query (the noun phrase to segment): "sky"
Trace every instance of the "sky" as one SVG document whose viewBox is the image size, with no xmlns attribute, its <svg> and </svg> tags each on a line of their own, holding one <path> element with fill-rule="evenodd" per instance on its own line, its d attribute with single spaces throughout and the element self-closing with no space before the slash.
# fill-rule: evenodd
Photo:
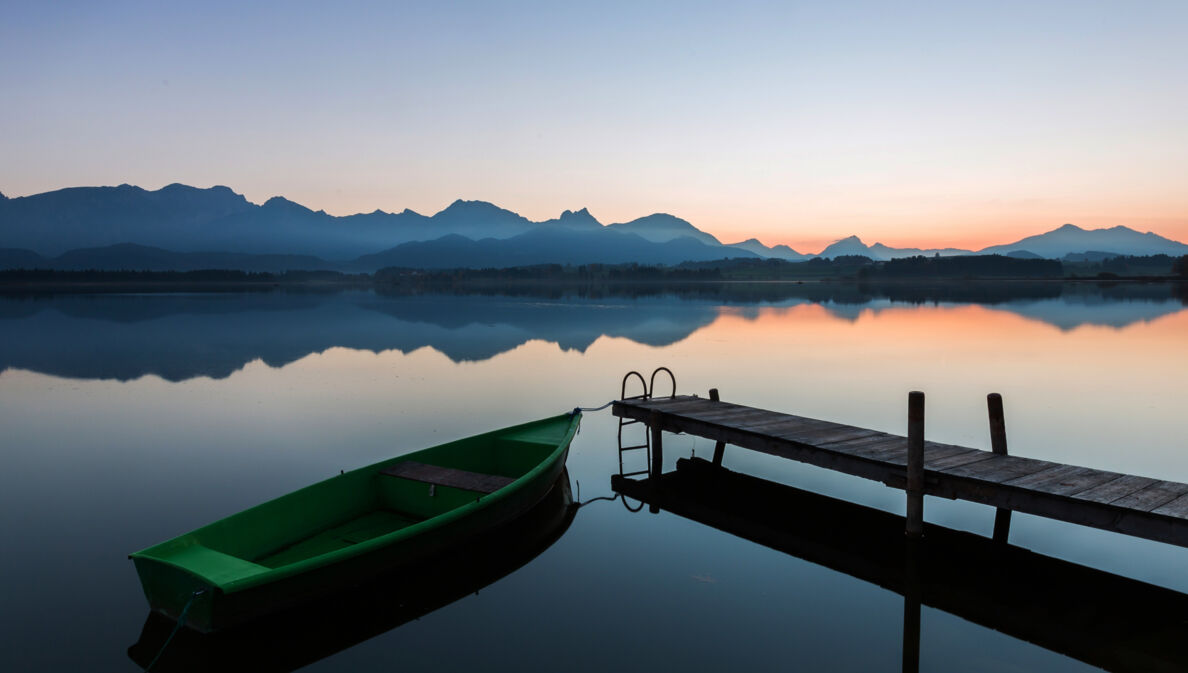
<svg viewBox="0 0 1188 673">
<path fill-rule="evenodd" d="M 0 192 L 11 197 L 82 185 L 227 185 L 257 204 L 276 194 L 335 215 L 408 208 L 431 215 L 458 198 L 487 200 L 538 221 L 587 206 L 604 224 L 667 211 L 730 243 L 753 236 L 811 253 L 848 234 L 896 246 L 980 248 L 1073 223 L 1086 228 L 1122 225 L 1188 241 L 1188 2 L 999 1 L 995 2 L 548 2 L 302 3 L 0 2 Z"/>
</svg>

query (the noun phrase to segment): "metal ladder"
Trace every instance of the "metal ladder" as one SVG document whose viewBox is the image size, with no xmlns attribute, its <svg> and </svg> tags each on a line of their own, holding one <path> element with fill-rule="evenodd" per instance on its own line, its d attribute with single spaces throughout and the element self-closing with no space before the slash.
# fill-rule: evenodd
<svg viewBox="0 0 1188 673">
<path fill-rule="evenodd" d="M 619 417 L 618 438 L 619 474 L 624 477 L 630 477 L 648 473 L 651 462 L 651 435 L 645 424 L 644 429 L 643 443 L 637 444 L 624 445 L 624 427 L 631 425 L 644 423 L 639 420 Z M 675 397 L 676 393 L 675 375 L 666 367 L 658 367 L 652 374 L 649 381 L 645 381 L 644 377 L 637 371 L 630 371 L 624 376 L 621 386 L 620 400 L 635 399 L 648 399 L 655 396 L 655 378 L 661 372 L 667 373 L 672 383 L 671 397 Z M 645 469 L 626 472 L 624 465 L 624 453 L 642 449 L 646 451 Z M 633 377 L 638 379 L 642 387 L 642 393 L 628 397 L 626 393 L 627 384 Z"/>
<path fill-rule="evenodd" d="M 648 473 L 651 460 L 651 448 L 650 435 L 645 425 L 642 444 L 624 445 L 624 428 L 629 425 L 642 424 L 641 420 L 620 418 L 618 429 L 618 446 L 619 476 L 630 477 Z M 650 397 L 647 383 L 638 371 L 630 371 L 624 376 L 621 386 L 620 400 L 648 399 Z M 644 449 L 646 453 L 645 469 L 628 472 L 625 471 L 624 462 L 624 453 Z M 642 386 L 642 393 L 628 397 L 626 393 L 627 384 L 633 377 L 637 378 Z"/>
<path fill-rule="evenodd" d="M 649 473 L 651 464 L 651 434 L 647 426 L 643 425 L 643 444 L 636 444 L 624 445 L 624 427 L 635 424 L 643 424 L 641 420 L 619 417 L 618 439 L 619 475 L 625 477 L 630 477 Z M 676 392 L 676 381 L 672 371 L 665 367 L 659 367 L 653 371 L 649 381 L 645 381 L 643 376 L 638 371 L 630 371 L 624 376 L 621 386 L 620 400 L 635 399 L 648 399 L 654 397 L 656 376 L 661 372 L 667 373 L 671 381 L 672 385 L 670 396 L 675 398 Z M 629 472 L 625 471 L 623 453 L 641 450 L 645 451 L 644 469 Z M 625 394 L 628 382 L 633 377 L 639 380 L 642 390 L 640 394 L 629 397 Z M 627 509 L 632 512 L 640 512 L 645 504 L 641 501 L 633 507 L 624 497 L 622 501 Z"/>
</svg>

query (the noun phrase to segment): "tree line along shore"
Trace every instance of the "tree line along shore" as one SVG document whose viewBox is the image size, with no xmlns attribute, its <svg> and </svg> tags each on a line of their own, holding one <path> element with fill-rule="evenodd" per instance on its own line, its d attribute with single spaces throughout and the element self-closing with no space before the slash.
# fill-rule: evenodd
<svg viewBox="0 0 1188 673">
<path fill-rule="evenodd" d="M 1009 280 L 1167 281 L 1188 279 L 1188 256 L 1125 256 L 1081 261 L 1017 258 L 999 255 L 917 256 L 881 261 L 859 256 L 841 256 L 831 259 L 817 258 L 800 262 L 771 259 L 738 258 L 660 266 L 633 264 L 591 264 L 574 266 L 551 264 L 498 268 L 424 269 L 389 267 L 370 274 L 353 274 L 324 270 L 294 270 L 277 273 L 222 269 L 194 270 L 96 270 L 18 269 L 0 270 L 0 285 L 11 289 L 64 286 L 188 286 L 233 289 L 275 285 L 420 286 L 481 284 L 579 284 L 606 283 L 776 281 Z"/>
</svg>

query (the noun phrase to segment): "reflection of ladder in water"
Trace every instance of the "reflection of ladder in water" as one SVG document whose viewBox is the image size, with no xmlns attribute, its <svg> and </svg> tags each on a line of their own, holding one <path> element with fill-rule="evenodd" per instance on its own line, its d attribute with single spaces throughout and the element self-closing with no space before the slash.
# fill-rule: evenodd
<svg viewBox="0 0 1188 673">
<path fill-rule="evenodd" d="M 635 424 L 644 424 L 640 420 L 619 417 L 618 439 L 619 475 L 625 477 L 630 477 L 648 473 L 651 462 L 651 436 L 645 424 L 642 444 L 636 444 L 624 445 L 624 427 Z M 635 371 L 628 372 L 624 377 L 621 387 L 620 400 L 637 399 L 648 399 L 655 396 L 655 377 L 662 371 L 668 374 L 672 383 L 672 390 L 670 396 L 675 397 L 676 391 L 675 376 L 667 367 L 660 367 L 652 372 L 650 382 L 646 382 L 641 374 Z M 624 460 L 624 453 L 641 450 L 645 451 L 644 469 L 631 471 L 625 471 Z M 642 388 L 642 393 L 630 397 L 626 396 L 626 388 L 632 377 L 638 379 Z"/>
</svg>

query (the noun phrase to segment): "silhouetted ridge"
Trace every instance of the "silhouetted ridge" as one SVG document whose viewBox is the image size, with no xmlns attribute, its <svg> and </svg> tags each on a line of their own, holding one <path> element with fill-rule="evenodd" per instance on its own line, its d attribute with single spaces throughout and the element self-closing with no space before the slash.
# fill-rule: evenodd
<svg viewBox="0 0 1188 673">
<path fill-rule="evenodd" d="M 1046 233 L 1024 238 L 1012 243 L 987 247 L 978 254 L 1002 254 L 1017 250 L 1025 250 L 1045 258 L 1059 259 L 1071 254 L 1086 253 L 1092 251 L 1118 256 L 1123 255 L 1143 256 L 1160 254 L 1175 255 L 1188 254 L 1188 245 L 1168 239 L 1150 232 L 1142 233 L 1121 225 L 1106 229 L 1087 230 L 1072 224 L 1066 224 Z"/>
<path fill-rule="evenodd" d="M 590 233 L 606 231 L 633 235 L 650 244 L 666 244 L 689 238 L 717 250 L 716 258 L 742 254 L 796 261 L 807 257 L 784 245 L 768 247 L 753 238 L 728 246 L 684 220 L 664 212 L 629 221 L 604 226 L 586 209 L 562 212 L 558 218 L 539 223 L 488 202 L 457 200 L 433 216 L 425 216 L 408 209 L 393 214 L 380 210 L 337 218 L 278 196 L 258 206 L 223 185 L 203 189 L 174 183 L 152 192 L 126 183 L 117 187 L 75 187 L 23 197 L 0 197 L 0 247 L 27 250 L 50 257 L 79 249 L 93 249 L 127 242 L 182 253 L 220 251 L 226 254 L 304 255 L 341 263 L 412 242 L 427 242 L 457 234 L 477 242 L 486 239 L 509 240 L 541 227 Z M 1150 233 L 1140 233 L 1123 226 L 1090 231 L 1068 223 L 1050 232 L 982 250 L 980 254 L 1011 254 L 1023 251 L 1051 260 L 1088 252 L 1119 255 L 1188 255 L 1188 245 Z M 895 248 L 878 243 L 868 246 L 855 235 L 836 241 L 819 254 L 823 257 L 858 255 L 880 261 L 920 255 L 954 256 L 973 252 L 955 249 Z M 649 263 L 650 247 L 631 261 Z M 558 259 L 536 258 L 533 263 L 554 262 Z"/>
</svg>

